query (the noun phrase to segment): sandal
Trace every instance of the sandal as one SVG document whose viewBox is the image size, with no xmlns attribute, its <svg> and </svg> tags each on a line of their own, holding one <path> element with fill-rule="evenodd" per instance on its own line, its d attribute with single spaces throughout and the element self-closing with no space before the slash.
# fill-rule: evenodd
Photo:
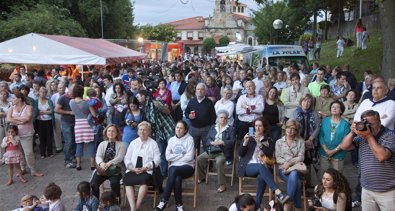
<svg viewBox="0 0 395 211">
<path fill-rule="evenodd" d="M 218 193 L 222 193 L 222 192 L 226 191 L 226 186 L 224 185 L 220 185 L 220 186 L 217 190 Z"/>
<path fill-rule="evenodd" d="M 8 186 L 11 186 L 9 185 L 13 184 L 13 180 L 11 179 L 12 180 L 7 180 L 9 181 L 5 184 Z"/>
</svg>

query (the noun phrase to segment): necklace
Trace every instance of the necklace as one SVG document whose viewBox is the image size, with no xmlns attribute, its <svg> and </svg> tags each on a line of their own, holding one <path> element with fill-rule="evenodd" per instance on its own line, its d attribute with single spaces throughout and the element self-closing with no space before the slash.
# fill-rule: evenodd
<svg viewBox="0 0 395 211">
<path fill-rule="evenodd" d="M 331 120 L 331 133 L 334 133 L 338 125 L 338 123 L 336 123 Z"/>
</svg>

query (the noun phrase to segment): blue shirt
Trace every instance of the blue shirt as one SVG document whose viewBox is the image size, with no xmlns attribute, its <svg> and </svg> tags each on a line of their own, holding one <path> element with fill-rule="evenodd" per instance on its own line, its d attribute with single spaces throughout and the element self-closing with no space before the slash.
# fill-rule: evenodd
<svg viewBox="0 0 395 211">
<path fill-rule="evenodd" d="M 170 89 L 172 97 L 172 100 L 175 101 L 179 101 L 181 96 L 178 91 L 181 84 L 182 83 L 176 82 L 178 81 L 173 81 L 170 85 Z"/>
</svg>

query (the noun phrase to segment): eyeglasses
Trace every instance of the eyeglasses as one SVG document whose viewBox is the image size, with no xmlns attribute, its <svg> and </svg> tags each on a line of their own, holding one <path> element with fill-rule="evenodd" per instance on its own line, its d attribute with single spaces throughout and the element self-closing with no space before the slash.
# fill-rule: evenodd
<svg viewBox="0 0 395 211">
<path fill-rule="evenodd" d="M 297 128 L 295 127 L 290 126 L 286 126 L 286 129 L 294 130 L 297 131 Z"/>
</svg>

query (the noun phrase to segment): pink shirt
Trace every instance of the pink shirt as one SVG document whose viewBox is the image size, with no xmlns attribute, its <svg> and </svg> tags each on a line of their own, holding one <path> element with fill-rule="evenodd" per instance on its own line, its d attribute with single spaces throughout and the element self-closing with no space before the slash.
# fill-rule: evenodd
<svg viewBox="0 0 395 211">
<path fill-rule="evenodd" d="M 31 120 L 28 122 L 20 125 L 16 125 L 18 126 L 18 135 L 21 137 L 31 136 L 34 134 L 34 130 L 32 122 L 32 120 Z M 28 105 L 24 104 L 20 113 L 15 109 L 15 106 L 13 106 L 13 111 L 11 116 L 14 117 L 18 117 L 27 115 L 27 106 Z"/>
</svg>

